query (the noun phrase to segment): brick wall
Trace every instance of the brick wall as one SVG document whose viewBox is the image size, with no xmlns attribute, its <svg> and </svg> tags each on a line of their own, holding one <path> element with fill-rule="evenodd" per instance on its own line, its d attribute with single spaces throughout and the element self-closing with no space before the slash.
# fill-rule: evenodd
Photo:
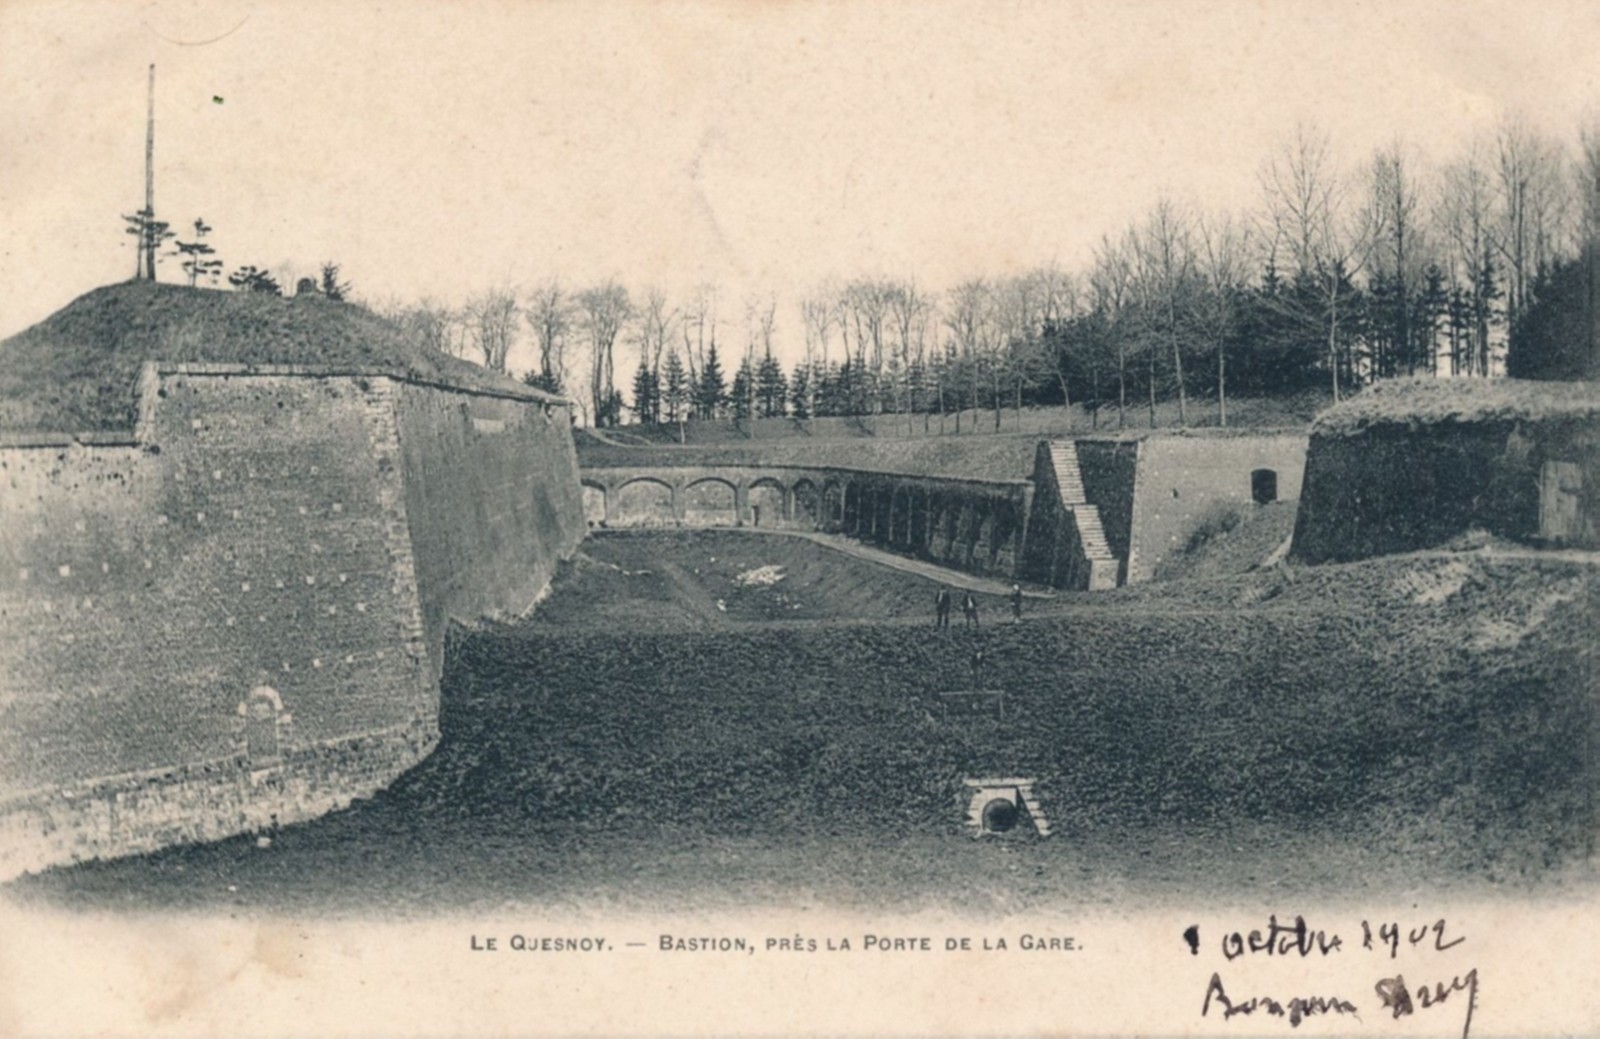
<svg viewBox="0 0 1600 1039">
<path fill-rule="evenodd" d="M 526 609 L 536 598 L 557 558 L 571 551 L 582 525 L 566 415 L 546 425 L 540 403 L 398 382 L 388 377 L 180 368 L 145 379 L 137 442 L 81 444 L 62 437 L 0 448 L 0 732 L 0 833 L 10 832 L 1 872 L 66 857 L 142 850 L 166 840 L 221 836 L 272 817 L 292 822 L 381 786 L 430 750 L 436 730 L 439 649 L 446 620 Z M 263 770 L 241 755 L 241 711 L 259 686 L 275 691 L 286 738 L 279 759 Z M 475 405 L 539 436 L 514 434 L 501 450 L 482 450 L 469 411 Z M 443 416 L 469 432 L 452 437 Z M 241 787 L 243 771 L 266 775 Z"/>
</svg>

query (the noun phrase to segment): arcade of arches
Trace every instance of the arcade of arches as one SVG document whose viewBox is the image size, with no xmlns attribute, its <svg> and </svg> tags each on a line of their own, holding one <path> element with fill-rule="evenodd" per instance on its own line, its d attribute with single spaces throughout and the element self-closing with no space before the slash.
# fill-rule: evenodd
<svg viewBox="0 0 1600 1039">
<path fill-rule="evenodd" d="M 1028 480 L 961 480 L 829 469 L 790 469 L 723 466 L 712 468 L 589 468 L 582 475 L 585 516 L 592 528 L 732 526 L 835 532 L 873 542 L 890 549 L 974 573 L 1014 577 L 1024 556 L 1026 521 L 1034 490 Z"/>
</svg>

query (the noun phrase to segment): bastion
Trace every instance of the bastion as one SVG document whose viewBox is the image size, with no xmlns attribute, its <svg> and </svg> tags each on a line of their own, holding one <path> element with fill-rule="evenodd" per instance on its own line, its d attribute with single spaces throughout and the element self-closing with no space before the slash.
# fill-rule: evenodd
<svg viewBox="0 0 1600 1039">
<path fill-rule="evenodd" d="M 1381 383 L 1321 414 L 1313 427 L 1305 474 L 1305 487 L 1293 539 L 1293 555 L 1306 562 L 1343 561 L 1436 547 L 1474 531 L 1540 548 L 1600 549 L 1600 384 L 1467 379 L 1452 381 L 1421 379 Z"/>
<path fill-rule="evenodd" d="M 0 878 L 63 863 L 272 828 L 318 815 L 378 791 L 429 753 L 438 740 L 439 684 L 447 625 L 524 614 L 541 598 L 559 561 L 573 553 L 585 532 L 568 402 L 415 345 L 366 309 L 341 303 L 133 283 L 95 290 L 0 347 Z"/>
</svg>

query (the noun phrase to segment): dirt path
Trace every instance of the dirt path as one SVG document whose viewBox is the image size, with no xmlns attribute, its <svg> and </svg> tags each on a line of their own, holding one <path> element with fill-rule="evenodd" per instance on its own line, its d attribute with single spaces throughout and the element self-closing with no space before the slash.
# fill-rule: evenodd
<svg viewBox="0 0 1600 1039">
<path fill-rule="evenodd" d="M 1000 596 L 1010 595 L 1012 582 L 973 575 L 874 548 L 843 537 L 807 531 L 753 528 L 727 528 L 740 533 L 766 536 L 775 535 L 804 539 L 850 556 L 904 572 L 910 573 L 960 589 Z M 1024 598 L 1040 600 L 1054 599 L 1054 593 L 1023 587 Z"/>
</svg>

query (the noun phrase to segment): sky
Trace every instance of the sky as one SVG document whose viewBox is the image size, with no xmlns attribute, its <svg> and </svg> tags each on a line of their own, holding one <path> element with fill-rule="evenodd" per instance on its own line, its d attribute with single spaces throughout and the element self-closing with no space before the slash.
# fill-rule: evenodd
<svg viewBox="0 0 1600 1039">
<path fill-rule="evenodd" d="M 142 204 L 147 65 L 156 63 L 156 213 L 181 230 L 203 216 L 228 270 L 247 263 L 293 278 L 335 260 L 365 301 L 432 299 L 453 303 L 490 286 L 531 286 L 553 275 L 574 286 L 608 277 L 681 295 L 703 281 L 718 284 L 725 314 L 753 295 L 777 293 L 779 350 L 794 357 L 802 330 L 794 300 L 827 277 L 901 276 L 938 291 L 972 275 L 1003 275 L 1052 261 L 1072 270 L 1164 194 L 1206 207 L 1241 208 L 1258 202 L 1260 163 L 1303 122 L 1326 129 L 1338 155 L 1354 162 L 1399 136 L 1432 160 L 1446 159 L 1513 113 L 1566 138 L 1600 109 L 1600 3 L 1312 3 L 1218 0 L 1178 3 L 588 2 L 94 3 L 0 0 L 0 215 L 0 337 L 22 330 L 91 288 L 130 277 L 136 261 L 120 217 Z M 183 280 L 175 258 L 162 264 L 163 280 Z M 533 363 L 525 347 L 512 355 L 513 368 Z"/>
</svg>

